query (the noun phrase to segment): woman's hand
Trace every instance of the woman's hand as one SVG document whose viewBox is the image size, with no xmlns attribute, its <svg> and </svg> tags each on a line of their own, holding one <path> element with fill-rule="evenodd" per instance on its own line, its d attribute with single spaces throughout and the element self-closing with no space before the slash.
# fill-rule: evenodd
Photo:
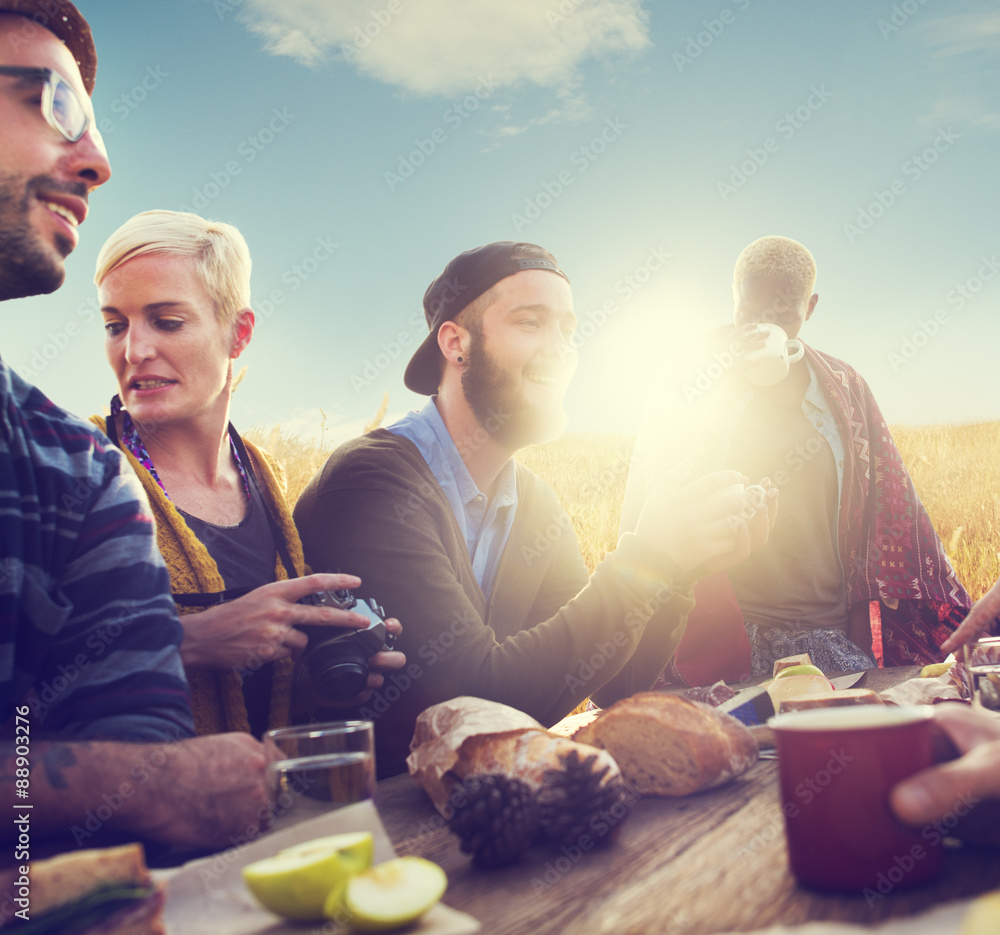
<svg viewBox="0 0 1000 935">
<path fill-rule="evenodd" d="M 719 570 L 743 560 L 755 549 L 765 544 L 777 512 L 777 489 L 771 487 L 770 481 L 762 482 L 764 496 L 762 500 L 747 497 L 743 491 L 748 478 L 736 471 L 718 471 L 682 486 L 693 465 L 688 457 L 677 467 L 665 473 L 648 498 L 636 527 L 636 535 L 662 551 L 685 573 L 704 565 L 711 570 Z"/>
<path fill-rule="evenodd" d="M 262 664 L 285 658 L 302 651 L 307 643 L 307 636 L 295 627 L 304 623 L 363 629 L 370 624 L 366 617 L 348 610 L 297 603 L 300 598 L 319 591 L 357 588 L 362 582 L 357 576 L 346 574 L 314 574 L 299 578 L 266 584 L 238 599 L 180 617 L 185 632 L 180 655 L 188 670 L 209 669 L 258 668 Z"/>
</svg>

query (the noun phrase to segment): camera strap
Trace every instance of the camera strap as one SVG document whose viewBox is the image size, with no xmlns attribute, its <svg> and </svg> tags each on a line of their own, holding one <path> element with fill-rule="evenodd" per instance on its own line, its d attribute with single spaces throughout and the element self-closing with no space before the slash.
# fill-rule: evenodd
<svg viewBox="0 0 1000 935">
<path fill-rule="evenodd" d="M 230 422 L 228 429 L 229 435 L 252 482 L 261 494 L 261 498 L 264 506 L 266 515 L 278 553 L 289 579 L 299 577 L 289 551 L 286 539 L 275 518 L 267 498 L 262 491 L 255 472 L 252 461 L 242 439 Z"/>
</svg>

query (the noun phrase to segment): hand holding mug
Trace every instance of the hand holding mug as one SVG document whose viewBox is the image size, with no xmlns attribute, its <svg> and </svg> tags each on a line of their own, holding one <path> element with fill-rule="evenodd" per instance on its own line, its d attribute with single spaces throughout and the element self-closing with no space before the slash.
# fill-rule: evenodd
<svg viewBox="0 0 1000 935">
<path fill-rule="evenodd" d="M 797 339 L 789 339 L 785 331 L 778 325 L 771 323 L 757 323 L 753 332 L 748 332 L 744 341 L 744 349 L 740 356 L 743 366 L 744 375 L 752 383 L 758 386 L 772 386 L 787 378 L 791 364 L 802 359 L 804 352 L 802 342 Z M 746 342 L 752 337 L 754 340 L 752 345 Z"/>
</svg>

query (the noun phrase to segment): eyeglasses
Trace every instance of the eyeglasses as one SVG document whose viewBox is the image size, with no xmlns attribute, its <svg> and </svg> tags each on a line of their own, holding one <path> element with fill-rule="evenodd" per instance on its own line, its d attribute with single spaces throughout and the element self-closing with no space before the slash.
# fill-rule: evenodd
<svg viewBox="0 0 1000 935">
<path fill-rule="evenodd" d="M 94 125 L 94 119 L 73 88 L 58 72 L 45 67 L 9 66 L 0 66 L 0 75 L 9 75 L 32 81 L 44 82 L 41 101 L 41 111 L 47 123 L 59 132 L 67 141 L 75 143 Z"/>
</svg>

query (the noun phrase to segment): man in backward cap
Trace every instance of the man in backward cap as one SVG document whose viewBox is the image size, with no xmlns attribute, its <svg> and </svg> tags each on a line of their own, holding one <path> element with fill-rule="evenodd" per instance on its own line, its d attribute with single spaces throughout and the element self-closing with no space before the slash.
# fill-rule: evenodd
<svg viewBox="0 0 1000 935">
<path fill-rule="evenodd" d="M 118 451 L 90 425 L 62 411 L 0 361 L 0 675 L 0 773 L 8 815 L 29 815 L 33 857 L 48 836 L 72 847 L 97 843 L 106 835 L 216 848 L 266 822 L 269 806 L 265 785 L 266 753 L 249 734 L 194 738 L 191 711 L 178 648 L 182 637 L 143 491 Z M 88 23 L 71 3 L 54 0 L 0 0 L 0 300 L 53 292 L 63 283 L 65 257 L 75 248 L 91 192 L 110 178 L 110 168 L 90 102 L 96 70 L 96 54 Z M 0 838 L 10 838 L 20 830 L 13 820 L 0 824 Z M 0 917 L 11 907 L 3 899 Z"/>
<path fill-rule="evenodd" d="M 380 776 L 403 771 L 416 716 L 430 705 L 461 695 L 475 695 L 515 706 L 550 726 L 593 693 L 604 704 L 650 686 L 672 655 L 691 605 L 690 584 L 700 567 L 719 568 L 740 560 L 765 539 L 777 502 L 772 494 L 747 524 L 727 521 L 743 502 L 730 488 L 746 480 L 735 471 L 723 471 L 677 490 L 688 465 L 669 473 L 652 497 L 637 528 L 588 575 L 571 521 L 548 485 L 512 459 L 517 449 L 552 439 L 565 427 L 563 398 L 577 361 L 573 343 L 576 321 L 568 278 L 548 251 L 532 244 L 496 242 L 459 254 L 430 286 L 423 300 L 430 333 L 406 367 L 406 386 L 431 397 L 422 410 L 338 448 L 300 497 L 294 513 L 309 564 L 316 570 L 352 567 L 368 591 L 405 624 L 401 648 L 412 661 L 356 713 L 374 719 Z"/>
</svg>

